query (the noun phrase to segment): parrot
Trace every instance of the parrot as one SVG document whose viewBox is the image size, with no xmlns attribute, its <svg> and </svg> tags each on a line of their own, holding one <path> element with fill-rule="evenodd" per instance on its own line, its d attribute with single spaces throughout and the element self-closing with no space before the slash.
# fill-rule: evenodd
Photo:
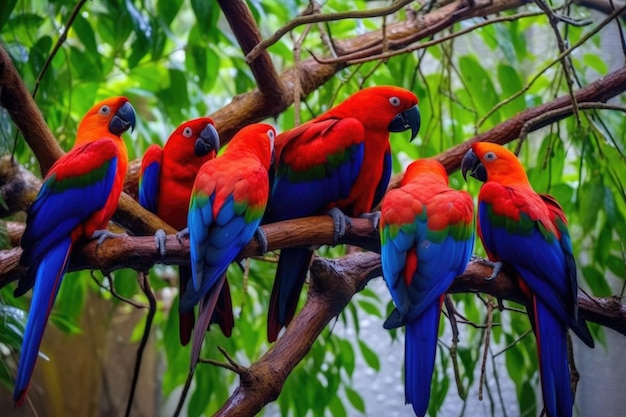
<svg viewBox="0 0 626 417">
<path fill-rule="evenodd" d="M 594 342 L 585 320 L 578 311 L 577 294 L 577 272 L 566 217 L 561 207 L 553 197 L 535 192 L 521 163 L 514 153 L 500 145 L 486 142 L 475 142 L 464 156 L 461 165 L 464 178 L 468 174 L 485 183 L 481 186 L 478 199 L 478 233 L 490 260 L 497 263 L 493 274 L 486 279 L 494 279 L 502 265 L 508 267 L 515 275 L 521 288 L 528 300 L 527 310 L 536 338 L 544 407 L 548 417 L 571 417 L 574 401 L 567 352 L 567 332 L 570 327 L 588 347 L 593 348 Z"/>
<path fill-rule="evenodd" d="M 187 216 L 192 187 L 200 167 L 207 161 L 215 158 L 220 145 L 218 133 L 211 118 L 201 117 L 183 123 L 173 131 L 162 149 L 157 143 L 149 146 L 142 159 L 139 183 L 139 202 L 143 207 L 156 214 L 167 223 L 180 231 L 187 227 Z M 231 334 L 234 323 L 229 285 L 222 286 L 222 293 L 218 299 L 214 319 L 228 338 Z M 179 330 L 181 345 L 188 345 L 195 320 L 193 311 L 179 317 Z M 191 277 L 191 269 L 187 266 L 179 266 L 179 287 L 181 294 Z M 165 245 L 163 232 L 155 236 L 160 251 L 164 253 Z"/>
<path fill-rule="evenodd" d="M 14 390 L 14 400 L 17 406 L 22 405 L 27 393 L 45 328 L 64 275 L 67 270 L 72 249 L 75 243 L 82 239 L 99 238 L 99 242 L 109 235 L 106 231 L 107 225 L 117 207 L 128 165 L 127 149 L 121 135 L 130 128 L 134 130 L 136 119 L 135 112 L 127 97 L 111 97 L 96 104 L 88 111 L 78 126 L 76 140 L 72 149 L 56 161 L 47 174 L 36 198 L 28 209 L 26 225 L 20 244 L 23 250 L 20 263 L 28 267 L 27 275 L 21 280 L 14 293 L 18 297 L 33 287 L 31 307 L 24 333 Z"/>
<path fill-rule="evenodd" d="M 448 185 L 448 177 L 444 166 L 435 159 L 418 159 L 408 166 L 399 188 L 390 190 L 383 198 L 380 217 L 381 261 L 384 278 L 396 307 L 383 325 L 388 329 L 406 326 L 405 351 L 405 402 L 411 404 L 416 415 L 421 417 L 426 414 L 429 402 L 431 382 L 435 359 L 441 307 L 446 291 L 456 276 L 463 273 L 470 258 L 474 243 L 474 207 L 472 198 L 467 192 L 452 189 Z"/>
<path fill-rule="evenodd" d="M 193 310 L 198 303 L 198 322 L 192 337 L 192 354 L 190 370 L 194 369 L 198 359 L 204 336 L 202 329 L 206 329 L 225 279 L 227 268 L 235 259 L 239 253 L 257 233 L 269 198 L 269 170 L 272 163 L 276 133 L 272 125 L 261 123 L 249 125 L 237 132 L 223 153 L 216 158 L 205 162 L 200 169 L 193 185 L 188 211 L 188 226 L 192 279 L 182 294 L 179 306 L 180 313 L 185 314 Z"/>
<path fill-rule="evenodd" d="M 411 130 L 411 141 L 415 138 L 420 126 L 420 116 L 417 97 L 410 91 L 396 86 L 374 86 L 358 91 L 339 104 L 306 123 L 280 134 L 276 139 L 276 157 L 272 190 L 263 223 L 268 223 L 327 213 L 333 217 L 335 228 L 335 241 L 343 235 L 348 216 L 366 216 L 379 203 L 386 190 L 391 174 L 391 152 L 389 140 L 390 133 Z M 281 329 L 289 324 L 295 313 L 299 297 L 313 253 L 309 248 L 286 248 L 281 251 L 269 306 L 267 336 L 270 342 L 275 341 Z M 369 217 L 375 228 L 379 220 L 375 215 Z"/>
</svg>

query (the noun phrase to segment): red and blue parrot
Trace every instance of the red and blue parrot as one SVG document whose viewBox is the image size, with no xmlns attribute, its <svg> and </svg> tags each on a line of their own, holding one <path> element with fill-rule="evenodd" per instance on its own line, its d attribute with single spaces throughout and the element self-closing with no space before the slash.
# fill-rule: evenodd
<svg viewBox="0 0 626 417">
<path fill-rule="evenodd" d="M 269 177 L 268 173 L 273 157 L 275 131 L 271 125 L 259 123 L 246 126 L 235 135 L 222 155 L 205 163 L 199 171 L 193 186 L 188 212 L 188 228 L 189 232 L 192 279 L 182 294 L 179 307 L 182 315 L 194 310 L 194 305 L 199 304 L 198 322 L 193 333 L 191 369 L 195 368 L 204 336 L 204 331 L 207 327 L 225 279 L 227 268 L 257 232 L 267 204 L 269 193 Z"/>
<path fill-rule="evenodd" d="M 422 417 L 427 413 L 437 344 L 441 307 L 446 292 L 456 276 L 463 273 L 471 255 L 474 242 L 474 210 L 472 198 L 467 192 L 451 189 L 448 185 L 448 176 L 442 164 L 433 159 L 420 159 L 409 165 L 399 188 L 391 190 L 386 194 L 382 202 L 380 223 L 381 255 L 383 275 L 396 307 L 383 326 L 388 329 L 405 326 L 405 401 L 411 404 L 416 415 Z"/>
<path fill-rule="evenodd" d="M 467 173 L 483 182 L 478 199 L 478 232 L 490 260 L 498 263 L 490 279 L 496 276 L 501 266 L 505 265 L 515 273 L 522 289 L 528 298 L 528 314 L 536 337 L 544 405 L 548 417 L 571 417 L 574 403 L 567 351 L 567 332 L 569 326 L 589 348 L 595 345 L 584 318 L 578 313 L 577 292 L 578 288 L 575 262 L 565 214 L 554 198 L 536 193 L 530 184 L 523 166 L 514 154 L 500 145 L 484 142 L 476 142 L 464 157 L 461 165 L 464 178 Z"/>
<path fill-rule="evenodd" d="M 172 133 L 162 149 L 158 144 L 151 145 L 143 156 L 139 184 L 139 201 L 142 206 L 156 214 L 167 223 L 178 230 L 187 228 L 187 215 L 193 184 L 197 174 L 203 164 L 215 157 L 220 145 L 219 136 L 210 117 L 200 117 L 186 122 L 177 127 Z M 230 337 L 234 323 L 229 288 L 227 284 L 222 287 L 222 293 L 218 299 L 213 320 L 217 322 L 225 335 Z M 193 311 L 179 316 L 179 329 L 181 344 L 186 345 L 190 339 L 195 320 Z M 191 278 L 191 269 L 187 266 L 179 266 L 179 287 L 182 294 Z M 165 253 L 164 233 L 157 233 L 156 238 L 160 252 Z"/>
<path fill-rule="evenodd" d="M 79 240 L 108 236 L 104 231 L 117 207 L 128 165 L 127 150 L 121 135 L 135 126 L 135 111 L 126 97 L 113 97 L 100 102 L 90 109 L 79 124 L 76 141 L 72 150 L 57 160 L 48 173 L 36 198 L 29 208 L 25 231 L 21 239 L 22 252 L 20 263 L 29 267 L 27 276 L 22 279 L 14 292 L 18 297 L 34 286 L 30 312 L 25 329 L 15 385 L 14 400 L 18 406 L 22 404 L 26 396 L 46 324 L 68 265 L 73 245 Z"/>
<path fill-rule="evenodd" d="M 411 139 L 415 138 L 420 126 L 420 117 L 417 97 L 406 89 L 390 86 L 377 86 L 363 89 L 316 118 L 278 136 L 276 140 L 276 165 L 271 196 L 264 222 L 274 222 L 296 218 L 327 213 L 334 217 L 336 241 L 344 234 L 346 221 L 345 215 L 354 217 L 369 213 L 385 193 L 391 173 L 390 133 L 411 130 Z M 268 341 L 275 341 L 282 327 L 287 326 L 294 316 L 300 294 L 313 252 L 307 248 L 286 248 L 281 251 L 268 314 Z M 373 223 L 378 223 L 374 216 Z"/>
</svg>

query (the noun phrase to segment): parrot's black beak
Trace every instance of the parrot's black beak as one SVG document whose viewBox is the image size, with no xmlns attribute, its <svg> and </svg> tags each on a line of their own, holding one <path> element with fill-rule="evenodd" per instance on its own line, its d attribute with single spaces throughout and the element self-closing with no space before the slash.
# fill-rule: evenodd
<svg viewBox="0 0 626 417">
<path fill-rule="evenodd" d="M 469 170 L 470 176 L 475 178 L 482 182 L 487 182 L 487 173 L 483 165 L 471 148 L 466 153 L 463 158 L 461 164 L 461 169 L 463 177 L 467 181 L 466 175 Z"/>
<path fill-rule="evenodd" d="M 418 106 L 416 105 L 401 113 L 397 114 L 388 126 L 388 130 L 391 132 L 400 132 L 408 130 L 410 127 L 411 131 L 411 141 L 415 138 L 420 128 L 421 122 L 421 118 Z"/>
<path fill-rule="evenodd" d="M 131 132 L 135 128 L 136 120 L 136 116 L 135 111 L 133 107 L 130 102 L 126 102 L 119 108 L 111 120 L 109 124 L 109 131 L 115 135 L 120 136 L 126 131 L 130 128 Z"/>
<path fill-rule="evenodd" d="M 215 150 L 216 154 L 219 150 L 220 146 L 220 141 L 218 132 L 212 124 L 208 124 L 201 132 L 194 145 L 194 152 L 196 156 L 201 157 L 206 155 Z"/>
</svg>

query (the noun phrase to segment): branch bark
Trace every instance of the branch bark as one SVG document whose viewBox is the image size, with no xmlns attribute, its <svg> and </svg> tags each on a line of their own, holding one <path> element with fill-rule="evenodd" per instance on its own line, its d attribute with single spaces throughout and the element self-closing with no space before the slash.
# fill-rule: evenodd
<svg viewBox="0 0 626 417">
<path fill-rule="evenodd" d="M 245 56 L 261 41 L 261 36 L 255 20 L 250 10 L 245 2 L 241 0 L 218 0 L 218 3 L 230 25 L 240 45 Z M 276 105 L 282 106 L 281 101 L 286 99 L 287 95 L 283 88 L 283 84 L 278 75 L 273 65 L 270 57 L 267 51 L 263 51 L 254 62 L 249 63 L 251 69 L 256 80 L 259 91 L 266 100 L 277 102 Z"/>
<path fill-rule="evenodd" d="M 309 351 L 313 343 L 327 324 L 343 310 L 354 294 L 364 288 L 370 279 L 381 275 L 380 255 L 371 252 L 351 254 L 339 259 L 315 258 L 311 266 L 311 282 L 306 303 L 275 344 L 258 360 L 240 374 L 240 385 L 219 411 L 215 415 L 220 417 L 233 416 L 251 416 L 257 414 L 265 405 L 278 397 L 286 378 L 296 365 Z M 501 299 L 508 299 L 524 303 L 522 293 L 513 280 L 502 272 L 494 280 L 488 281 L 484 279 L 492 274 L 492 268 L 481 259 L 470 262 L 464 274 L 456 279 L 449 292 L 482 292 L 491 294 Z M 579 295 L 580 312 L 589 320 L 596 321 L 621 333 L 626 335 L 626 306 L 622 305 L 614 298 L 589 298 Z"/>
</svg>

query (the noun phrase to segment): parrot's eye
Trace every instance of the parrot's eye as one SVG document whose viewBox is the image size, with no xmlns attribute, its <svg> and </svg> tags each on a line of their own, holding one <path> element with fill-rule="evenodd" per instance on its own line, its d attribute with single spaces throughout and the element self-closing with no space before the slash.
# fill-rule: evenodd
<svg viewBox="0 0 626 417">
<path fill-rule="evenodd" d="M 400 100 L 399 98 L 394 96 L 394 97 L 389 98 L 389 101 L 392 106 L 396 107 L 400 105 Z"/>
<path fill-rule="evenodd" d="M 484 156 L 484 159 L 487 161 L 493 161 L 497 159 L 497 157 L 495 153 L 490 151 L 491 152 L 487 152 Z"/>
<path fill-rule="evenodd" d="M 185 127 L 185 128 L 182 133 L 184 137 L 190 138 L 192 135 L 192 129 L 189 127 Z"/>
<path fill-rule="evenodd" d="M 267 135 L 270 141 L 271 146 L 272 150 L 274 148 L 275 132 L 275 131 L 271 129 L 267 131 Z"/>
<path fill-rule="evenodd" d="M 111 109 L 108 105 L 105 105 L 101 106 L 98 112 L 101 116 L 102 115 L 106 116 L 110 114 L 111 110 Z"/>
</svg>

